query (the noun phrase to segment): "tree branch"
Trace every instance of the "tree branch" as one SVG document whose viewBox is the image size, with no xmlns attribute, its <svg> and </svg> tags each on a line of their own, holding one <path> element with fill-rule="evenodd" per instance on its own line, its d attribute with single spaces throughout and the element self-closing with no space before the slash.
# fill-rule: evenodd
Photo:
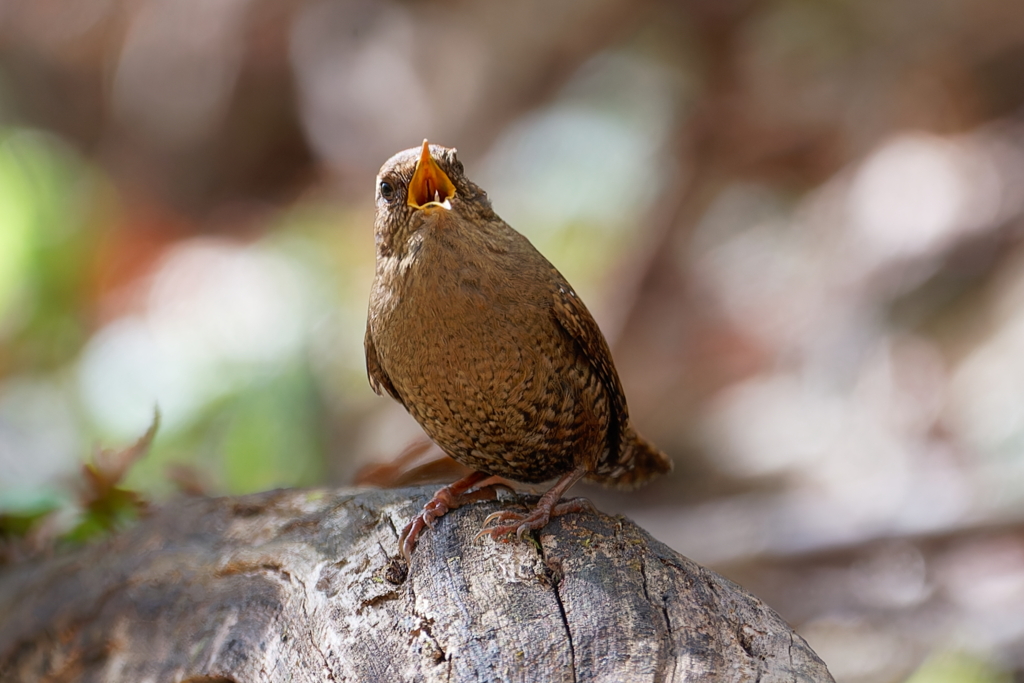
<svg viewBox="0 0 1024 683">
<path fill-rule="evenodd" d="M 397 557 L 397 531 L 432 493 L 432 487 L 399 490 L 275 491 L 237 498 L 192 498 L 169 504 L 132 528 L 106 540 L 42 562 L 17 565 L 0 574 L 0 679 L 7 681 L 403 681 L 543 680 L 548 681 L 832 681 L 823 663 L 775 612 L 734 584 L 670 550 L 625 519 L 598 514 L 569 515 L 551 522 L 536 542 L 500 543 L 474 538 L 485 516 L 510 501 L 471 505 L 449 514 L 423 535 L 410 567 Z"/>
</svg>

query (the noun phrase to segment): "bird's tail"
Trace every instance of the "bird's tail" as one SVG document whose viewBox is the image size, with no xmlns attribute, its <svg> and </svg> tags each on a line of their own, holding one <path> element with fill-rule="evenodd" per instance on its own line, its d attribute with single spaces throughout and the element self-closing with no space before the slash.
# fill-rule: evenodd
<svg viewBox="0 0 1024 683">
<path fill-rule="evenodd" d="M 621 466 L 612 468 L 610 472 L 592 473 L 587 479 L 606 486 L 624 489 L 632 489 L 645 483 L 656 476 L 670 472 L 673 467 L 672 461 L 654 445 L 630 429 L 625 436 L 619 456 Z"/>
</svg>

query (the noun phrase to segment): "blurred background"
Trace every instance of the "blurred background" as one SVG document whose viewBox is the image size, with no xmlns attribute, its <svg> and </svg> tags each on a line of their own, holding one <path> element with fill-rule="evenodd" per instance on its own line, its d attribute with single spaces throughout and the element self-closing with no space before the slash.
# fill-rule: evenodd
<svg viewBox="0 0 1024 683">
<path fill-rule="evenodd" d="M 1024 681 L 1024 13 L 1018 0 L 402 0 L 0 0 L 0 514 L 75 507 L 74 482 L 94 447 L 130 444 L 146 430 L 158 403 L 164 420 L 151 453 L 133 468 L 126 484 L 149 500 L 164 500 L 179 488 L 237 494 L 279 486 L 347 485 L 361 468 L 392 460 L 421 432 L 395 403 L 374 395 L 366 381 L 362 346 L 367 298 L 373 273 L 372 202 L 376 169 L 393 153 L 429 140 L 457 148 L 470 176 L 488 191 L 499 214 L 527 236 L 562 270 L 594 312 L 611 343 L 637 427 L 673 457 L 677 471 L 636 495 L 579 488 L 605 511 L 627 514 L 672 548 L 731 577 L 771 604 L 807 638 L 841 683 Z"/>
</svg>

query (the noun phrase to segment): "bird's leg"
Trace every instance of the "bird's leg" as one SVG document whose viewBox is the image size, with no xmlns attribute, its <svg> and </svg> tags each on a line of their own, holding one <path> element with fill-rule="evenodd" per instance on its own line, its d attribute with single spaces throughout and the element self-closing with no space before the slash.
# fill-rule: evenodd
<svg viewBox="0 0 1024 683">
<path fill-rule="evenodd" d="M 487 517 L 484 522 L 484 527 L 477 536 L 489 535 L 495 540 L 514 531 L 520 540 L 528 531 L 540 529 L 548 523 L 551 518 L 573 512 L 593 511 L 592 503 L 583 498 L 575 498 L 559 503 L 563 494 L 588 472 L 587 468 L 580 466 L 559 478 L 556 482 L 539 500 L 533 511 L 527 515 L 507 510 L 495 512 Z M 498 522 L 495 526 L 487 527 L 492 522 Z"/>
<path fill-rule="evenodd" d="M 450 511 L 472 502 L 483 500 L 492 500 L 496 498 L 498 487 L 511 489 L 500 477 L 491 476 L 483 472 L 475 471 L 453 483 L 438 490 L 423 508 L 421 512 L 406 525 L 399 538 L 399 547 L 403 555 L 408 562 L 415 547 L 419 533 L 426 527 L 432 528 L 435 521 Z"/>
</svg>

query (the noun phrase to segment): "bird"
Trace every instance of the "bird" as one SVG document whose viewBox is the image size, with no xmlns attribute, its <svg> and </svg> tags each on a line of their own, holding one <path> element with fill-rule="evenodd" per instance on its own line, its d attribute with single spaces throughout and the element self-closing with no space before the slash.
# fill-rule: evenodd
<svg viewBox="0 0 1024 683">
<path fill-rule="evenodd" d="M 671 459 L 635 431 L 607 341 L 586 306 L 561 273 L 525 237 L 497 216 L 485 191 L 468 179 L 455 149 L 424 142 L 394 155 L 383 164 L 376 178 L 374 233 L 376 257 L 364 342 L 368 380 L 375 393 L 396 399 L 446 454 L 474 471 L 438 491 L 401 532 L 398 549 L 409 561 L 420 533 L 447 512 L 471 502 L 495 498 L 504 480 L 533 484 L 555 480 L 530 512 L 502 510 L 487 517 L 480 533 L 497 540 L 543 528 L 555 516 L 592 509 L 584 499 L 560 500 L 570 487 L 582 479 L 617 488 L 632 488 L 672 469 Z"/>
</svg>

